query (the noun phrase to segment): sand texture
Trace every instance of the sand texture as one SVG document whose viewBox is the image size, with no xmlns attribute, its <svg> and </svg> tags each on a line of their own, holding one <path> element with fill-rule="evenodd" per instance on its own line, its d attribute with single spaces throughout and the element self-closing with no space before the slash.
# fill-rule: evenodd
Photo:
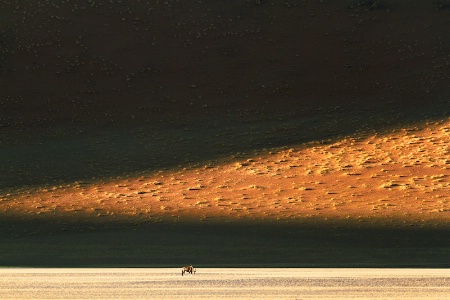
<svg viewBox="0 0 450 300">
<path fill-rule="evenodd" d="M 189 262 L 225 266 L 366 266 L 448 267 L 450 263 L 450 147 L 450 40 L 448 32 L 450 16 L 449 1 L 396 0 L 292 1 L 259 0 L 199 1 L 142 1 L 90 0 L 0 1 L 0 207 L 0 266 L 172 266 Z"/>
<path fill-rule="evenodd" d="M 215 269 L 207 268 L 198 270 L 198 274 L 181 277 L 177 269 L 8 269 L 0 270 L 0 296 L 4 299 L 153 299 L 172 299 L 188 297 L 192 299 L 350 299 L 446 299 L 450 293 L 449 283 L 450 277 L 449 270 L 411 269 L 246 269 Z"/>
<path fill-rule="evenodd" d="M 212 222 L 223 220 L 278 220 L 282 222 L 324 222 L 342 220 L 362 226 L 375 224 L 401 226 L 415 225 L 444 226 L 450 221 L 449 181 L 450 177 L 450 159 L 448 146 L 450 142 L 450 121 L 434 122 L 422 128 L 413 127 L 400 129 L 388 134 L 351 137 L 336 141 L 312 143 L 295 147 L 276 149 L 256 155 L 235 156 L 226 163 L 213 163 L 194 168 L 160 172 L 124 179 L 99 182 L 76 182 L 63 186 L 55 186 L 27 192 L 2 195 L 0 206 L 0 213 L 6 216 L 36 219 L 84 220 L 92 222 L 98 219 L 106 221 L 155 222 L 163 220 L 175 222 L 186 221 Z"/>
</svg>

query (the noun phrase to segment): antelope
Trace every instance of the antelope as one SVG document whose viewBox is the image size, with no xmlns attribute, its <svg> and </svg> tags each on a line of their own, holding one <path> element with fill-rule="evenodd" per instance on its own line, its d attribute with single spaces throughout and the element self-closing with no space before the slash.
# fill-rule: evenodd
<svg viewBox="0 0 450 300">
<path fill-rule="evenodd" d="M 187 273 L 191 274 L 191 275 L 196 273 L 196 269 L 191 265 L 189 266 L 184 266 L 182 269 L 182 275 L 183 277 L 185 273 Z"/>
</svg>

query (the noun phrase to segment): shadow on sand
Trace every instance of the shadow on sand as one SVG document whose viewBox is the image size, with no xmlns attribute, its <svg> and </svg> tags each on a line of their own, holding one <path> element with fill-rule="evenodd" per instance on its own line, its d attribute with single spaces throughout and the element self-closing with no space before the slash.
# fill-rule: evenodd
<svg viewBox="0 0 450 300">
<path fill-rule="evenodd" d="M 188 168 L 226 163 L 241 158 L 254 156 L 284 147 L 304 147 L 335 141 L 346 136 L 362 136 L 375 133 L 381 134 L 399 127 L 404 128 L 413 127 L 426 121 L 431 122 L 442 119 L 449 108 L 447 103 L 437 102 L 418 108 L 392 104 L 388 111 L 383 105 L 361 106 L 325 107 L 305 108 L 298 112 L 287 112 L 261 116 L 252 114 L 242 118 L 232 115 L 228 117 L 218 116 L 213 119 L 199 119 L 192 123 L 155 125 L 156 124 L 111 125 L 103 127 L 88 125 L 50 127 L 8 128 L 3 132 L 8 132 L 0 151 L 0 192 L 26 191 L 41 186 L 58 186 L 73 183 L 77 181 L 92 182 L 113 180 L 121 177 L 145 175 L 164 170 Z"/>
<path fill-rule="evenodd" d="M 443 117 L 448 111 L 448 9 L 435 1 L 319 1 L 232 1 L 206 2 L 190 1 L 86 3 L 82 1 L 56 1 L 55 5 L 27 2 L 18 7 L 11 1 L 0 4 L 3 15 L 0 44 L 4 50 L 0 58 L 1 84 L 0 99 L 0 192 L 10 192 L 42 185 L 56 186 L 79 181 L 107 180 L 121 176 L 221 162 L 231 156 L 248 155 L 271 148 L 295 145 L 362 132 L 382 131 L 395 126 Z"/>
<path fill-rule="evenodd" d="M 0 266 L 41 267 L 177 267 L 187 264 L 193 264 L 198 267 L 410 267 L 418 268 L 427 267 L 450 268 L 450 230 L 412 227 L 389 228 L 385 227 L 356 228 L 351 226 L 299 224 L 289 224 L 281 222 L 235 222 L 210 224 L 204 223 L 142 223 L 138 224 L 124 223 L 77 223 L 50 221 L 34 221 L 21 222 L 16 220 L 12 222 L 5 221 L 1 222 Z"/>
</svg>

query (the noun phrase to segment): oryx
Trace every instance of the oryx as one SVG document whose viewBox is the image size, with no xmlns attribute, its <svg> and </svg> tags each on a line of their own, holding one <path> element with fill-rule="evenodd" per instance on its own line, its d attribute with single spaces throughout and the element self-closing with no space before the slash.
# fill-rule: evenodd
<svg viewBox="0 0 450 300">
<path fill-rule="evenodd" d="M 189 266 L 184 266 L 182 269 L 182 276 L 186 273 L 192 274 L 191 275 L 196 273 L 196 269 L 191 265 Z"/>
</svg>

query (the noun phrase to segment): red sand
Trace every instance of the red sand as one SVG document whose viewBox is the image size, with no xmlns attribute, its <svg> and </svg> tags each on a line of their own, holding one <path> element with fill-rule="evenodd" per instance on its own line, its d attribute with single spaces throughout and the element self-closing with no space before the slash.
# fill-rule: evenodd
<svg viewBox="0 0 450 300">
<path fill-rule="evenodd" d="M 446 226 L 450 220 L 449 181 L 450 172 L 448 150 L 450 142 L 450 121 L 427 124 L 425 129 L 407 128 L 388 134 L 348 138 L 331 143 L 303 145 L 237 160 L 231 163 L 206 165 L 198 168 L 168 171 L 120 180 L 113 180 L 102 183 L 89 183 L 79 182 L 65 186 L 56 186 L 39 190 L 3 196 L 0 203 L 0 213 L 4 215 L 20 215 L 35 219 L 65 219 L 90 221 L 101 220 L 154 221 L 167 220 L 178 221 L 195 220 L 199 221 L 232 220 L 268 220 L 272 219 L 303 222 L 322 222 L 344 220 L 362 225 L 401 225 L 422 224 L 428 226 Z"/>
</svg>

